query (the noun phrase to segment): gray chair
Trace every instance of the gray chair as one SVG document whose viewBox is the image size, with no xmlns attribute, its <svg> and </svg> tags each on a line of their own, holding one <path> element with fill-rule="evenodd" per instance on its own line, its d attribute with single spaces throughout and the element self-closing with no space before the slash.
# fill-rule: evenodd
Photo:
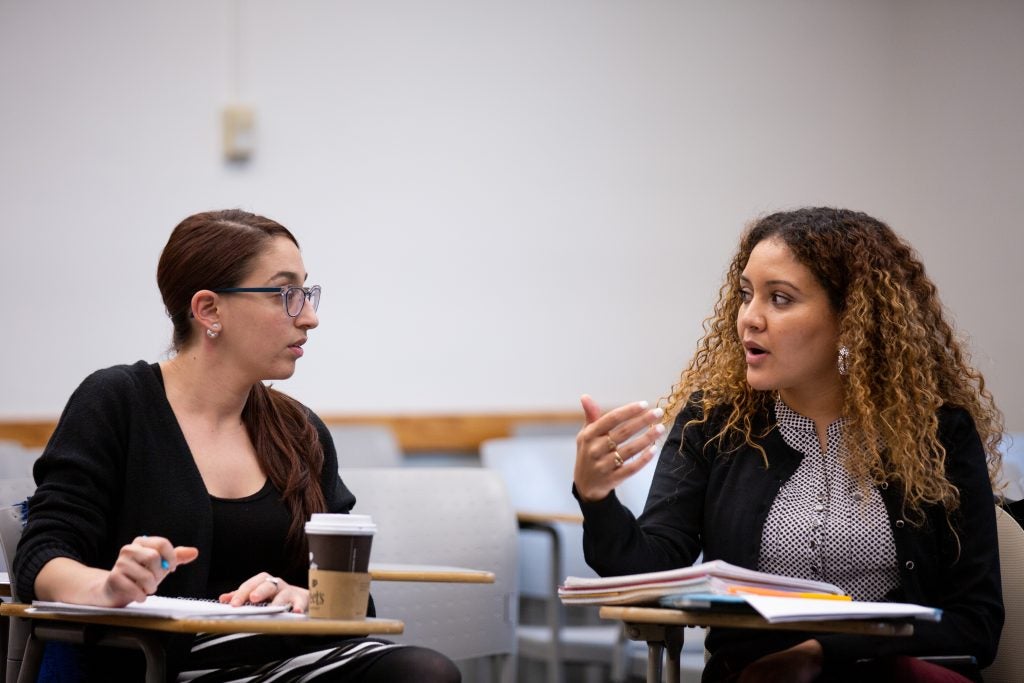
<svg viewBox="0 0 1024 683">
<path fill-rule="evenodd" d="M 999 648 L 994 662 L 982 672 L 985 680 L 990 683 L 1018 683 L 1024 670 L 1024 650 L 1019 646 L 1024 640 L 1024 531 L 1011 515 L 998 506 L 996 511 L 1002 587 L 1005 617 Z"/>
<path fill-rule="evenodd" d="M 582 557 L 582 528 L 580 523 L 552 521 L 521 522 L 520 554 L 521 594 L 525 599 L 524 608 L 530 600 L 543 603 L 544 617 L 541 623 L 520 623 L 518 634 L 520 658 L 545 662 L 548 682 L 560 683 L 566 679 L 566 664 L 581 664 L 603 678 L 618 681 L 629 675 L 644 675 L 648 650 L 641 644 L 624 639 L 620 625 L 596 620 L 596 610 L 581 607 L 569 613 L 557 598 L 557 585 L 567 576 L 595 576 Z M 579 507 L 571 492 L 575 453 L 575 437 L 568 435 L 500 438 L 487 440 L 481 446 L 481 461 L 485 467 L 501 472 L 517 511 L 573 516 L 579 514 Z M 636 515 L 642 511 L 653 474 L 653 464 L 622 484 L 616 494 Z M 699 671 L 703 668 L 703 630 L 694 630 L 694 637 L 686 639 L 684 665 L 688 670 Z"/>
<path fill-rule="evenodd" d="M 19 443 L 14 441 L 0 440 L 0 479 L 10 479 L 31 478 L 33 465 L 35 461 L 41 453 L 42 449 L 24 447 Z"/>
<path fill-rule="evenodd" d="M 580 431 L 581 424 L 577 423 L 559 422 L 524 421 L 514 424 L 511 429 L 509 436 L 518 438 L 525 437 L 574 436 Z"/>
<path fill-rule="evenodd" d="M 339 467 L 343 469 L 367 467 L 397 467 L 403 464 L 404 456 L 396 437 L 391 429 L 385 425 L 363 424 L 332 424 L 327 427 L 333 439 L 338 458 Z"/>
<path fill-rule="evenodd" d="M 620 629 L 617 625 L 599 622 L 585 610 L 569 613 L 557 597 L 557 587 L 566 575 L 595 577 L 582 555 L 582 527 L 579 523 L 556 521 L 555 515 L 579 516 L 579 508 L 570 491 L 575 460 L 575 438 L 569 434 L 488 439 L 480 445 L 482 466 L 500 473 L 506 484 L 515 509 L 520 513 L 537 513 L 553 516 L 550 520 L 521 521 L 519 546 L 520 586 L 522 613 L 529 615 L 531 603 L 539 603 L 543 610 L 543 619 L 523 618 L 517 630 L 519 658 L 544 662 L 548 682 L 563 683 L 566 679 L 566 664 L 580 664 L 605 677 L 620 678 L 622 667 L 615 667 L 616 657 L 621 654 Z M 575 615 L 578 623 L 566 624 Z"/>
<path fill-rule="evenodd" d="M 7 573 L 13 591 L 13 576 L 10 572 L 8 558 L 13 559 L 13 553 L 21 534 L 23 523 L 23 503 L 35 490 L 35 481 L 28 477 L 0 479 L 0 572 Z M 24 653 L 24 645 L 27 639 L 28 631 L 27 625 L 19 620 L 14 623 L 13 628 L 10 620 L 3 618 L 0 622 L 0 681 L 7 681 L 7 670 L 13 670 L 12 681 L 16 679 Z"/>
<path fill-rule="evenodd" d="M 1024 432 L 1007 433 L 999 446 L 1003 456 L 1002 482 L 1006 484 L 1004 494 L 1008 500 L 1015 501 L 1024 499 Z"/>
<path fill-rule="evenodd" d="M 11 511 L 7 513 L 8 518 L 19 510 L 12 507 L 25 501 L 35 490 L 36 486 L 34 480 L 29 477 L 0 479 L 0 506 Z M 0 572 L 8 572 L 9 565 L 7 559 L 8 549 L 13 559 L 13 551 L 20 536 L 22 521 L 19 516 L 16 526 L 12 526 L 8 531 L 7 539 L 12 545 L 6 546 L 0 542 Z M 0 531 L 5 526 L 9 524 L 0 524 Z"/>
<path fill-rule="evenodd" d="M 371 550 L 371 562 L 451 566 L 488 570 L 495 574 L 495 584 L 453 584 L 377 581 L 371 588 L 378 614 L 403 620 L 406 631 L 392 640 L 431 647 L 465 666 L 485 668 L 487 676 L 511 683 L 515 680 L 516 624 L 517 615 L 516 520 L 503 483 L 496 473 L 480 468 L 436 468 L 367 468 L 345 469 L 342 475 L 346 485 L 358 497 L 355 512 L 371 515 L 378 528 Z"/>
</svg>

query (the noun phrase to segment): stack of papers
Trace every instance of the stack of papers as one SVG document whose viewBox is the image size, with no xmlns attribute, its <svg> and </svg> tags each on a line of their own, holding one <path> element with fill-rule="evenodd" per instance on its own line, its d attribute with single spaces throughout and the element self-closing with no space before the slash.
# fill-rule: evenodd
<svg viewBox="0 0 1024 683">
<path fill-rule="evenodd" d="M 695 566 L 660 572 L 601 578 L 568 577 L 559 589 L 559 596 L 564 604 L 632 605 L 654 604 L 663 607 L 689 610 L 706 610 L 721 614 L 730 613 L 758 614 L 770 623 L 848 619 L 902 619 L 913 618 L 931 621 L 940 621 L 942 609 L 904 603 L 852 601 L 839 587 L 831 584 L 764 573 L 735 566 L 720 560 L 716 560 Z"/>
<path fill-rule="evenodd" d="M 290 609 L 290 605 L 247 605 L 236 607 L 210 600 L 165 597 L 153 595 L 140 602 L 133 602 L 123 607 L 105 607 L 59 602 L 33 601 L 30 611 L 44 613 L 72 615 L 106 615 L 177 619 L 200 618 L 231 618 L 273 614 L 285 612 Z"/>
<path fill-rule="evenodd" d="M 742 568 L 720 560 L 716 560 L 694 566 L 659 572 L 600 578 L 567 577 L 563 586 L 559 586 L 559 596 L 564 604 L 638 604 L 653 603 L 663 596 L 691 593 L 722 595 L 756 594 L 780 596 L 790 596 L 797 594 L 803 597 L 844 596 L 843 590 L 829 583 L 786 577 Z"/>
</svg>

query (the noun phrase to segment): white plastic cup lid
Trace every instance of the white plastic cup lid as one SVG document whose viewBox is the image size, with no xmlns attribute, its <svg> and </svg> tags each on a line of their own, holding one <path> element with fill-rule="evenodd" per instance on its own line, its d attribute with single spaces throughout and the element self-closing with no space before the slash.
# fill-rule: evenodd
<svg viewBox="0 0 1024 683">
<path fill-rule="evenodd" d="M 377 528 L 370 515 L 352 514 L 314 513 L 305 525 L 306 534 L 365 535 L 374 535 Z"/>
</svg>

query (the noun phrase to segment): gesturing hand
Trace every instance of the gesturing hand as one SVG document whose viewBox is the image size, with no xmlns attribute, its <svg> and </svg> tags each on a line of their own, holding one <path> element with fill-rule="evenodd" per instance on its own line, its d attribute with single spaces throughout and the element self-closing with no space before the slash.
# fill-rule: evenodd
<svg viewBox="0 0 1024 683">
<path fill-rule="evenodd" d="M 147 595 L 154 594 L 160 582 L 180 565 L 193 561 L 198 555 L 198 549 L 184 546 L 174 547 L 166 538 L 155 536 L 140 536 L 121 548 L 114 566 L 107 575 L 103 584 L 101 593 L 105 605 L 121 607 L 133 601 L 143 601 Z"/>
<path fill-rule="evenodd" d="M 581 498 L 586 501 L 595 501 L 603 499 L 619 484 L 645 466 L 655 455 L 652 446 L 665 429 L 659 422 L 664 412 L 660 408 L 648 409 L 646 402 L 631 403 L 603 413 L 591 396 L 585 395 L 581 398 L 586 424 L 576 437 L 577 453 L 574 474 L 574 483 Z"/>
<path fill-rule="evenodd" d="M 247 580 L 236 590 L 219 596 L 219 602 L 240 606 L 249 603 L 269 603 L 275 605 L 291 605 L 291 612 L 302 613 L 306 611 L 308 604 L 308 590 L 302 587 L 294 586 L 265 572 L 261 573 Z"/>
</svg>

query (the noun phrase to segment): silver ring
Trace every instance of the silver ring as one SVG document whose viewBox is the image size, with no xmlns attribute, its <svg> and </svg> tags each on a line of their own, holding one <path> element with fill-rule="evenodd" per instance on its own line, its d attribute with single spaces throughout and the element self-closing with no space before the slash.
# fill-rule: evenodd
<svg viewBox="0 0 1024 683">
<path fill-rule="evenodd" d="M 279 588 L 279 579 L 271 577 L 269 577 L 264 580 L 271 583 L 276 587 L 274 588 Z"/>
</svg>

